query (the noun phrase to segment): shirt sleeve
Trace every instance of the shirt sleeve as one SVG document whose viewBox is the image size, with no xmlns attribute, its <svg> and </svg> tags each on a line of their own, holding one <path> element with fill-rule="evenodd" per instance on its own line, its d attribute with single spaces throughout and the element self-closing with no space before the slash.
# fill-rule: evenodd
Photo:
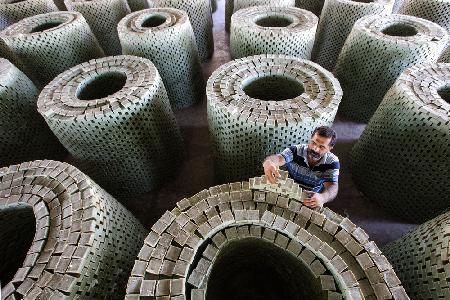
<svg viewBox="0 0 450 300">
<path fill-rule="evenodd" d="M 336 161 L 331 164 L 330 168 L 324 171 L 321 176 L 325 183 L 326 182 L 338 182 L 340 169 L 340 165 L 339 161 Z"/>
<path fill-rule="evenodd" d="M 286 163 L 291 163 L 289 162 L 293 161 L 294 155 L 297 151 L 297 147 L 296 146 L 292 146 L 288 148 L 287 148 L 283 151 L 280 153 L 284 158 Z"/>
</svg>

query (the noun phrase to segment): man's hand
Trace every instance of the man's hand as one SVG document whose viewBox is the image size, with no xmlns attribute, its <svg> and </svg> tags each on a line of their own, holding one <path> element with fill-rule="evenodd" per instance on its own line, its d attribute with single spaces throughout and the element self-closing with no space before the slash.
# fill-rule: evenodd
<svg viewBox="0 0 450 300">
<path fill-rule="evenodd" d="M 309 197 L 304 200 L 304 205 L 305 205 L 311 208 L 316 208 L 323 207 L 324 204 L 329 202 L 336 198 L 338 191 L 338 183 L 336 182 L 325 182 L 323 191 L 321 193 L 317 193 L 309 191 L 305 191 L 305 192 L 308 196 Z"/>
<path fill-rule="evenodd" d="M 277 178 L 280 177 L 278 166 L 277 166 L 271 161 L 267 159 L 266 159 L 263 164 L 264 172 L 269 183 L 274 184 L 277 182 Z"/>
<path fill-rule="evenodd" d="M 304 199 L 304 205 L 314 209 L 323 207 L 324 203 L 326 202 L 323 195 L 322 194 L 308 191 L 305 191 L 308 196 L 308 198 Z"/>
</svg>

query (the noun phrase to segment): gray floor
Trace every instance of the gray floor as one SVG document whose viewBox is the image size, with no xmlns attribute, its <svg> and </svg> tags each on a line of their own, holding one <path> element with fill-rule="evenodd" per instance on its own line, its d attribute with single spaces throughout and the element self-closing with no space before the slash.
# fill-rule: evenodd
<svg viewBox="0 0 450 300">
<path fill-rule="evenodd" d="M 177 112 L 176 117 L 183 134 L 187 156 L 185 161 L 178 174 L 174 174 L 174 178 L 157 191 L 123 202 L 148 229 L 167 210 L 171 210 L 175 205 L 175 203 L 185 197 L 189 197 L 200 191 L 216 184 L 213 177 L 213 162 L 209 140 L 206 113 L 206 98 L 201 103 L 189 108 Z M 350 149 L 359 137 L 364 129 L 364 125 L 346 121 L 337 115 L 334 127 L 337 132 L 339 139 L 333 151 L 339 157 L 341 162 L 340 189 L 338 197 L 328 206 L 337 212 L 347 217 L 367 231 L 371 238 L 380 246 L 398 238 L 416 225 L 406 223 L 389 215 L 375 204 L 371 203 L 358 192 L 351 178 L 351 174 L 348 167 Z M 208 78 L 217 67 L 230 60 L 229 49 L 229 40 L 224 28 L 224 0 L 218 0 L 218 9 L 214 14 L 214 29 L 215 51 L 212 59 L 203 65 L 205 78 Z"/>
</svg>

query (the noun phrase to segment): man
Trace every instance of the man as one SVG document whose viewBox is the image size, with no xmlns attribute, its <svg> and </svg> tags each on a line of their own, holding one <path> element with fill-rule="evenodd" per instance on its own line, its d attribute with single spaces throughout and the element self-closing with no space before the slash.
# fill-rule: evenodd
<svg viewBox="0 0 450 300">
<path fill-rule="evenodd" d="M 309 144 L 295 145 L 286 149 L 280 154 L 271 155 L 264 160 L 263 165 L 265 175 L 270 183 L 275 183 L 280 176 L 278 168 L 286 164 L 290 177 L 294 179 L 301 187 L 307 190 L 308 198 L 304 200 L 304 204 L 311 208 L 323 207 L 324 204 L 331 201 L 337 196 L 338 190 L 338 181 L 340 164 L 337 156 L 330 152 L 335 144 L 337 139 L 335 131 L 331 127 L 322 126 L 316 128 L 313 132 Z"/>
</svg>

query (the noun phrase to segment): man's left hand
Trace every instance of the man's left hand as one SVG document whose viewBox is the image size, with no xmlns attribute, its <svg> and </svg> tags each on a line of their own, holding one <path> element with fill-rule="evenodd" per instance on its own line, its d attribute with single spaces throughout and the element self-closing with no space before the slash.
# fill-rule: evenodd
<svg viewBox="0 0 450 300">
<path fill-rule="evenodd" d="M 319 193 L 318 193 L 307 191 L 306 193 L 308 194 L 309 198 L 305 198 L 304 201 L 304 205 L 314 209 L 323 207 L 325 200 L 324 202 L 324 197 Z"/>
</svg>

